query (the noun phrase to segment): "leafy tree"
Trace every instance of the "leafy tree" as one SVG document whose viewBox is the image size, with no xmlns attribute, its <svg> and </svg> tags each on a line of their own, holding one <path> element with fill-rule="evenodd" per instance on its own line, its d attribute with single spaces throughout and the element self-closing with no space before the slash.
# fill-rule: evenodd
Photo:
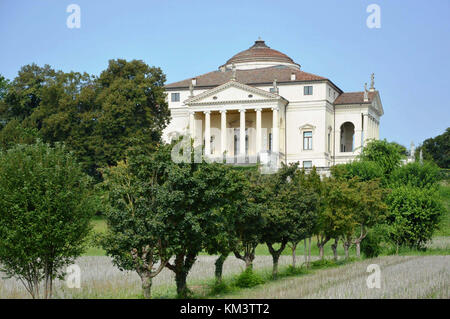
<svg viewBox="0 0 450 319">
<path fill-rule="evenodd" d="M 44 298 L 52 298 L 52 283 L 55 278 L 64 276 L 64 266 L 71 264 L 84 250 L 85 239 L 90 229 L 90 220 L 95 210 L 95 199 L 91 186 L 92 179 L 83 173 L 73 154 L 68 152 L 60 143 L 53 148 L 39 141 L 34 145 L 19 145 L 6 152 L 0 152 L 0 261 L 1 269 L 7 276 L 19 278 L 33 298 L 41 297 L 40 284 L 44 281 Z"/>
<path fill-rule="evenodd" d="M 235 257 L 244 261 L 246 269 L 252 269 L 255 256 L 255 249 L 262 240 L 262 230 L 265 226 L 264 212 L 266 211 L 269 199 L 267 196 L 268 192 L 267 187 L 267 183 L 265 183 L 265 177 L 258 171 L 245 171 L 246 179 L 247 183 L 244 187 L 240 200 L 236 202 L 236 206 L 235 215 L 232 219 L 233 223 L 232 227 L 233 233 L 231 236 L 237 240 L 233 250 Z"/>
<path fill-rule="evenodd" d="M 389 233 L 390 239 L 395 243 L 397 247 L 405 245 L 411 247 L 421 248 L 426 242 L 432 238 L 433 233 L 438 227 L 439 220 L 443 212 L 443 208 L 437 193 L 434 189 L 423 188 L 408 186 L 401 186 L 392 190 L 387 199 L 388 211 L 387 221 L 390 228 Z"/>
<path fill-rule="evenodd" d="M 356 248 L 356 256 L 360 258 L 360 249 L 362 240 L 367 236 L 369 228 L 381 223 L 384 221 L 387 206 L 384 202 L 386 191 L 380 187 L 380 183 L 379 180 L 369 180 L 371 181 L 359 182 L 355 185 L 357 194 L 356 209 L 354 217 L 356 223 L 359 228 L 359 232 L 354 241 Z"/>
<path fill-rule="evenodd" d="M 243 173 L 229 166 L 229 170 L 226 177 L 229 181 L 229 195 L 219 209 L 214 209 L 212 216 L 213 220 L 210 224 L 210 228 L 208 231 L 208 236 L 206 237 L 205 248 L 206 252 L 212 255 L 216 254 L 219 255 L 215 262 L 215 276 L 218 283 L 222 281 L 223 265 L 228 255 L 232 252 L 233 248 L 236 243 L 236 239 L 233 237 L 234 231 L 233 232 L 234 219 L 236 216 L 236 210 L 235 203 L 241 199 L 241 195 L 246 184 Z"/>
<path fill-rule="evenodd" d="M 363 161 L 371 161 L 377 163 L 380 167 L 382 171 L 385 178 L 388 179 L 389 175 L 401 164 L 401 160 L 404 156 L 402 155 L 403 151 L 396 142 L 388 142 L 385 140 L 373 140 L 364 147 L 359 157 Z"/>
<path fill-rule="evenodd" d="M 380 165 L 373 161 L 367 160 L 361 161 L 357 160 L 352 162 L 344 164 L 339 164 L 331 167 L 331 173 L 334 178 L 341 180 L 350 180 L 356 176 L 360 181 L 367 181 L 372 180 L 383 177 L 383 171 Z"/>
<path fill-rule="evenodd" d="M 331 178 L 325 181 L 324 193 L 325 207 L 321 212 L 318 219 L 317 242 L 321 260 L 324 256 L 324 245 L 331 239 L 336 239 L 332 247 L 335 259 L 337 258 L 337 245 L 339 238 L 343 239 L 346 258 L 348 258 L 348 253 L 352 240 L 354 231 L 357 224 L 355 216 L 358 199 L 357 193 L 352 184 L 356 180 L 346 181 L 339 181 Z"/>
<path fill-rule="evenodd" d="M 22 120 L 30 116 L 33 112 L 40 104 L 42 96 L 42 88 L 48 83 L 53 81 L 56 75 L 56 71 L 52 69 L 48 64 L 43 67 L 40 67 L 35 64 L 25 65 L 19 70 L 18 75 L 10 84 L 8 91 L 4 96 L 4 106 L 0 110 L 0 117 L 4 118 L 8 122 L 11 118 L 16 118 Z"/>
<path fill-rule="evenodd" d="M 408 186 L 423 188 L 431 188 L 436 186 L 439 179 L 439 167 L 435 164 L 431 162 L 426 161 L 423 163 L 417 162 L 412 162 L 402 166 L 393 171 L 391 178 L 391 187 Z"/>
<path fill-rule="evenodd" d="M 160 273 L 166 265 L 170 256 L 169 235 L 167 231 L 167 217 L 161 207 L 160 192 L 164 190 L 161 186 L 167 175 L 166 164 L 170 159 L 170 151 L 167 146 L 161 146 L 156 152 L 150 155 L 135 153 L 130 156 L 127 163 L 119 162 L 117 166 L 105 169 L 103 186 L 107 194 L 107 204 L 106 215 L 108 226 L 108 230 L 102 241 L 102 245 L 106 251 L 113 259 L 114 264 L 122 270 L 133 270 L 137 272 L 141 279 L 144 298 L 151 298 L 152 279 Z"/>
<path fill-rule="evenodd" d="M 198 163 L 191 162 L 187 163 L 172 163 L 167 169 L 167 176 L 160 194 L 160 199 L 162 203 L 162 210 L 166 213 L 168 232 L 170 236 L 170 246 L 175 256 L 174 262 L 165 264 L 167 268 L 174 272 L 177 286 L 177 292 L 180 297 L 187 297 L 188 289 L 186 285 L 186 278 L 200 251 L 205 248 L 210 239 L 210 234 L 216 232 L 217 213 L 225 206 L 229 205 L 231 198 L 235 198 L 239 189 L 233 185 L 233 179 L 228 178 L 230 168 L 223 164 L 215 163 L 209 164 L 204 162 Z M 193 159 L 195 152 L 191 152 L 191 159 Z"/>
<path fill-rule="evenodd" d="M 424 159 L 432 159 L 439 167 L 444 168 L 450 168 L 450 127 L 448 127 L 444 133 L 433 138 L 426 139 L 421 146 L 416 149 L 416 158 L 418 158 L 421 150 L 423 151 L 423 155 Z"/>
<path fill-rule="evenodd" d="M 24 127 L 18 120 L 12 118 L 0 132 L 0 152 L 1 150 L 5 151 L 13 147 L 18 144 L 31 144 L 35 142 L 38 137 L 38 131 L 33 128 Z"/>
</svg>

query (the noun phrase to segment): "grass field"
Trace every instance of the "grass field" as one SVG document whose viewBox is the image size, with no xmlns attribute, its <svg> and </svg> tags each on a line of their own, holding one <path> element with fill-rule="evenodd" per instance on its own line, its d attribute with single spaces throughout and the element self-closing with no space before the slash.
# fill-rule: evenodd
<svg viewBox="0 0 450 319">
<path fill-rule="evenodd" d="M 215 256 L 200 256 L 188 276 L 188 285 L 194 294 L 193 298 L 359 298 L 449 298 L 450 276 L 450 256 L 387 256 L 359 261 L 323 269 L 311 270 L 299 275 L 289 277 L 285 276 L 275 281 L 270 281 L 271 258 L 267 256 L 257 256 L 254 267 L 259 276 L 266 280 L 265 284 L 247 289 L 232 290 L 225 294 L 211 295 Z M 54 298 L 141 298 L 140 280 L 135 272 L 122 272 L 113 265 L 108 257 L 93 256 L 78 258 L 77 263 L 81 269 L 81 289 L 68 289 L 62 281 L 55 282 Z M 173 273 L 166 268 L 154 279 L 152 291 L 154 298 L 176 298 L 175 286 Z M 30 298 L 21 283 L 13 278 L 0 281 L 0 298 Z M 231 286 L 236 279 L 237 274 L 243 270 L 244 263 L 231 256 L 224 264 L 224 282 Z M 367 269 L 368 264 L 378 264 L 381 269 L 381 289 L 368 289 L 366 285 Z M 280 261 L 280 272 L 284 274 L 291 259 L 284 255 Z M 296 262 L 303 263 L 302 256 Z"/>
</svg>

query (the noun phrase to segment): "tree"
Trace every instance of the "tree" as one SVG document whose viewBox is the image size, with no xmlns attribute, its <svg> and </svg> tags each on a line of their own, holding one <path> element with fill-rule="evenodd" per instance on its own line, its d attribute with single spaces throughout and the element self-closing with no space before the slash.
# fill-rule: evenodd
<svg viewBox="0 0 450 319">
<path fill-rule="evenodd" d="M 265 226 L 264 212 L 266 211 L 268 202 L 267 191 L 267 185 L 264 180 L 264 176 L 258 171 L 244 171 L 246 182 L 240 200 L 235 203 L 236 210 L 234 211 L 232 231 L 233 231 L 232 237 L 236 239 L 236 243 L 233 248 L 233 252 L 236 258 L 243 260 L 245 263 L 246 270 L 251 270 L 253 266 L 253 261 L 255 257 L 255 249 L 262 240 L 262 230 Z"/>
<path fill-rule="evenodd" d="M 241 195 L 246 184 L 246 182 L 242 173 L 232 167 L 228 167 L 228 172 L 226 177 L 229 181 L 229 188 L 228 190 L 229 194 L 221 206 L 213 211 L 212 219 L 206 240 L 205 245 L 205 249 L 207 253 L 212 255 L 217 254 L 219 255 L 215 262 L 215 272 L 216 282 L 222 282 L 223 265 L 226 259 L 231 252 L 236 244 L 236 239 L 233 235 L 234 218 L 236 217 L 236 208 L 235 203 L 241 199 Z"/>
<path fill-rule="evenodd" d="M 393 171 L 391 178 L 390 186 L 393 188 L 401 186 L 409 186 L 423 188 L 432 188 L 436 186 L 439 180 L 439 167 L 435 164 L 431 162 L 426 161 L 423 163 L 417 162 L 412 162 L 402 166 Z"/>
<path fill-rule="evenodd" d="M 102 245 L 108 255 L 113 258 L 113 263 L 123 270 L 133 270 L 137 272 L 141 279 L 144 298 L 151 298 L 152 279 L 160 273 L 166 265 L 171 255 L 169 237 L 167 230 L 167 220 L 159 200 L 162 189 L 161 184 L 164 183 L 167 174 L 166 164 L 170 159 L 170 152 L 167 146 L 161 146 L 156 152 L 150 155 L 144 154 L 138 152 L 130 155 L 127 162 L 119 162 L 118 165 L 104 170 L 104 181 L 102 185 L 107 194 L 106 215 L 108 227 L 107 233 L 102 240 Z"/>
<path fill-rule="evenodd" d="M 404 156 L 402 154 L 403 150 L 399 146 L 398 144 L 394 142 L 390 143 L 385 140 L 374 140 L 367 144 L 363 149 L 359 157 L 362 161 L 371 161 L 377 163 L 380 167 L 382 171 L 385 178 L 388 179 L 390 174 L 401 164 L 401 160 Z"/>
<path fill-rule="evenodd" d="M 373 180 L 379 178 L 383 178 L 383 171 L 380 165 L 373 161 L 369 160 L 356 160 L 349 163 L 335 165 L 331 167 L 331 175 L 335 178 L 339 180 L 350 180 L 355 177 L 361 181 L 366 181 Z"/>
<path fill-rule="evenodd" d="M 334 258 L 337 259 L 337 245 L 339 238 L 342 238 L 344 245 L 345 255 L 348 259 L 350 244 L 351 246 L 354 231 L 357 224 L 355 217 L 355 212 L 357 208 L 358 198 L 355 188 L 351 186 L 356 180 L 346 181 L 341 181 L 331 178 L 326 180 L 324 190 L 325 207 L 321 212 L 318 219 L 317 242 L 321 260 L 324 256 L 324 245 L 331 239 L 336 239 L 332 247 L 334 254 Z"/>
<path fill-rule="evenodd" d="M 443 208 L 438 196 L 436 190 L 409 186 L 401 186 L 392 190 L 387 199 L 388 209 L 387 222 L 390 228 L 389 235 L 392 241 L 397 247 L 405 245 L 411 247 L 422 248 L 425 243 L 432 238 L 433 233 L 438 227 L 440 217 L 443 212 Z"/>
<path fill-rule="evenodd" d="M 384 203 L 386 192 L 382 187 L 381 189 L 379 180 L 371 180 L 369 181 L 359 182 L 355 184 L 357 195 L 355 218 L 356 223 L 359 228 L 359 233 L 354 241 L 356 248 L 356 256 L 360 258 L 360 249 L 362 240 L 367 236 L 369 228 L 383 222 L 385 217 L 385 213 L 387 208 L 386 204 Z"/>
<path fill-rule="evenodd" d="M 426 139 L 421 146 L 416 149 L 416 158 L 418 158 L 421 150 L 423 151 L 423 157 L 426 159 L 432 159 L 439 167 L 444 168 L 450 168 L 450 127 L 448 127 L 444 133 L 433 138 Z"/>
<path fill-rule="evenodd" d="M 74 155 L 68 152 L 63 145 L 57 143 L 53 149 L 39 140 L 35 145 L 19 145 L 6 152 L 0 152 L 0 261 L 1 269 L 7 276 L 19 278 L 33 298 L 40 298 L 40 283 L 44 281 L 44 298 L 52 298 L 52 283 L 55 278 L 61 278 L 64 274 L 64 266 L 71 264 L 84 251 L 85 241 L 90 229 L 90 220 L 96 208 L 95 196 L 91 187 L 92 179 L 83 173 L 81 166 L 77 163 Z"/>
<path fill-rule="evenodd" d="M 177 292 L 180 297 L 187 297 L 188 289 L 186 285 L 186 278 L 198 255 L 205 247 L 210 239 L 210 234 L 215 232 L 215 223 L 217 219 L 217 214 L 222 208 L 230 203 L 230 198 L 235 198 L 240 190 L 233 185 L 233 179 L 228 178 L 230 167 L 219 163 L 209 164 L 205 162 L 197 163 L 193 161 L 195 152 L 191 147 L 191 161 L 182 163 L 171 163 L 167 168 L 167 177 L 162 185 L 163 189 L 160 194 L 161 205 L 167 219 L 167 231 L 170 236 L 170 246 L 175 256 L 173 263 L 167 262 L 166 267 L 175 273 L 175 278 L 177 286 Z"/>
<path fill-rule="evenodd" d="M 24 127 L 17 119 L 11 119 L 6 125 L 0 132 L 0 152 L 1 150 L 5 151 L 13 147 L 18 144 L 31 144 L 35 142 L 38 137 L 38 131 L 33 128 Z"/>
</svg>

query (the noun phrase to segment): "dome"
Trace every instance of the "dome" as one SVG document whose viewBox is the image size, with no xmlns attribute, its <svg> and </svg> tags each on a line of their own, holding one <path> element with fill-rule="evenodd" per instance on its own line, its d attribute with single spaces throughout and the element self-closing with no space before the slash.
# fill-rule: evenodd
<svg viewBox="0 0 450 319">
<path fill-rule="evenodd" d="M 259 39 L 248 49 L 238 53 L 228 60 L 222 67 L 231 68 L 234 63 L 237 69 L 251 69 L 274 66 L 279 65 L 286 65 L 295 67 L 296 69 L 300 69 L 300 65 L 294 62 L 290 57 L 285 54 L 273 49 L 266 45 L 264 41 Z"/>
</svg>

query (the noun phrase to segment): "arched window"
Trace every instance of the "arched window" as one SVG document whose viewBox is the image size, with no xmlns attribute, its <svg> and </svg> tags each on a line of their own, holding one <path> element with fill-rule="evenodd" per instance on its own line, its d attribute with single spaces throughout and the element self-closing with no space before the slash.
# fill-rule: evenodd
<svg viewBox="0 0 450 319">
<path fill-rule="evenodd" d="M 353 123 L 349 122 L 346 122 L 341 125 L 340 132 L 340 151 L 343 152 L 353 152 L 354 142 L 354 137 L 355 127 Z"/>
</svg>

